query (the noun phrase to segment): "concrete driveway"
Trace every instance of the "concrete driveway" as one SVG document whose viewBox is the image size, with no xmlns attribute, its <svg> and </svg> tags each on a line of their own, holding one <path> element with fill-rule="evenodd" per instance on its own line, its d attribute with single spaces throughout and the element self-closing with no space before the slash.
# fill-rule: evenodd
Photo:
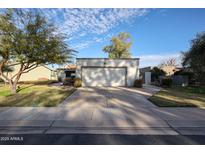
<svg viewBox="0 0 205 154">
<path fill-rule="evenodd" d="M 205 109 L 189 108 L 161 108 L 157 107 L 147 100 L 147 97 L 160 90 L 159 88 L 151 86 L 144 86 L 144 89 L 139 89 L 119 87 L 105 87 L 93 88 L 85 87 L 80 88 L 63 102 L 60 106 L 51 108 L 35 107 L 0 108 L 0 133 L 14 133 L 59 134 L 79 133 L 102 134 L 150 134 L 171 135 L 186 134 L 184 135 L 194 134 L 205 135 L 205 123 L 204 119 L 205 113 Z"/>
<path fill-rule="evenodd" d="M 77 121 L 85 120 L 94 123 L 102 123 L 102 125 L 96 125 L 100 127 L 103 126 L 122 127 L 129 126 L 136 127 L 139 121 L 144 123 L 143 125 L 145 126 L 150 124 L 157 125 L 157 121 L 160 120 L 157 115 L 157 118 L 154 113 L 149 111 L 149 107 L 150 108 L 156 107 L 152 103 L 147 100 L 143 95 L 138 93 L 137 90 L 125 88 L 100 87 L 102 88 L 81 88 L 70 97 L 61 104 L 60 107 L 67 108 L 65 109 L 70 110 L 70 114 L 66 114 L 65 117 L 60 116 L 60 119 L 71 119 Z M 164 125 L 163 121 L 162 123 L 163 127 Z"/>
</svg>

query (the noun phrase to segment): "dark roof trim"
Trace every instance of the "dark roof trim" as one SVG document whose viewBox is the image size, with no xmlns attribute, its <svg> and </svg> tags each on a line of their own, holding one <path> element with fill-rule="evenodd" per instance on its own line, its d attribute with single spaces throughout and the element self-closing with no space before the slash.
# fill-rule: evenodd
<svg viewBox="0 0 205 154">
<path fill-rule="evenodd" d="M 141 67 L 138 69 L 148 69 L 148 68 L 152 69 L 154 67 L 152 66 L 149 66 L 145 67 Z"/>
<path fill-rule="evenodd" d="M 57 68 L 57 70 L 61 70 L 70 71 L 75 71 L 76 69 L 63 68 Z"/>
<path fill-rule="evenodd" d="M 98 59 L 111 60 L 139 60 L 141 58 L 112 58 L 114 59 L 108 58 L 76 58 L 77 60 L 80 59 L 91 60 Z"/>
</svg>

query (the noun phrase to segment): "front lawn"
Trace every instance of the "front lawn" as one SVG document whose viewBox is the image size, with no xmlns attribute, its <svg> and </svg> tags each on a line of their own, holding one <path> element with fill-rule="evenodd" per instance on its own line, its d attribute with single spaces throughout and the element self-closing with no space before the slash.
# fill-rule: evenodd
<svg viewBox="0 0 205 154">
<path fill-rule="evenodd" d="M 189 87 L 173 87 L 171 88 L 166 88 L 160 91 L 149 98 L 149 100 L 159 107 L 205 107 L 205 88 Z"/>
<path fill-rule="evenodd" d="M 18 93 L 13 95 L 10 93 L 10 89 L 9 86 L 5 86 L 1 84 L 0 87 L 0 107 L 53 107 L 58 105 L 59 104 L 67 97 L 72 93 L 74 92 L 74 89 L 71 90 L 71 89 L 65 87 L 61 87 L 53 86 L 43 84 L 21 84 L 18 90 Z"/>
</svg>

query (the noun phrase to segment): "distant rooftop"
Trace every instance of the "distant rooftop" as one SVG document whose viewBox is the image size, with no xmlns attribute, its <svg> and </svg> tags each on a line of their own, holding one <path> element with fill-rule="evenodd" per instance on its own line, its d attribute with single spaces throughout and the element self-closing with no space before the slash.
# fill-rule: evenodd
<svg viewBox="0 0 205 154">
<path fill-rule="evenodd" d="M 70 64 L 68 65 L 67 65 L 62 68 L 56 68 L 59 70 L 75 70 L 76 69 L 76 65 L 74 64 Z"/>
</svg>

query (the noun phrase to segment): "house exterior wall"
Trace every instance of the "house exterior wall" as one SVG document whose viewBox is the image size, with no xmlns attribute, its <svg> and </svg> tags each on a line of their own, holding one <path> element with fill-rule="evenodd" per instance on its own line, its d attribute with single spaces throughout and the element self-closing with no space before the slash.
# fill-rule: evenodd
<svg viewBox="0 0 205 154">
<path fill-rule="evenodd" d="M 139 78 L 139 60 L 138 58 L 128 59 L 116 59 L 98 58 L 77 58 L 76 61 L 77 68 L 76 69 L 76 77 L 83 79 L 82 78 L 82 72 L 81 72 L 83 67 L 106 67 L 104 68 L 108 67 L 117 68 L 122 67 L 126 67 L 127 71 L 126 78 L 126 85 L 129 86 L 133 86 L 135 79 Z"/>
<path fill-rule="evenodd" d="M 147 84 L 150 84 L 151 82 L 151 72 L 145 72 L 145 79 L 144 77 L 145 82 L 143 83 Z"/>
<path fill-rule="evenodd" d="M 140 78 L 144 81 L 142 82 L 146 84 L 146 79 L 145 74 L 146 72 L 150 72 L 151 74 L 152 67 L 150 66 L 148 67 L 144 67 L 139 69 L 140 75 L 139 74 Z M 152 81 L 152 78 L 151 79 Z"/>
<path fill-rule="evenodd" d="M 57 80 L 57 77 L 56 72 L 55 72 L 52 70 L 44 66 L 40 66 L 32 70 L 27 73 L 22 74 L 19 81 L 30 81 L 45 80 Z M 11 76 L 15 74 L 16 74 L 20 67 L 20 65 L 16 65 L 13 67 L 14 71 L 8 74 Z"/>
</svg>

